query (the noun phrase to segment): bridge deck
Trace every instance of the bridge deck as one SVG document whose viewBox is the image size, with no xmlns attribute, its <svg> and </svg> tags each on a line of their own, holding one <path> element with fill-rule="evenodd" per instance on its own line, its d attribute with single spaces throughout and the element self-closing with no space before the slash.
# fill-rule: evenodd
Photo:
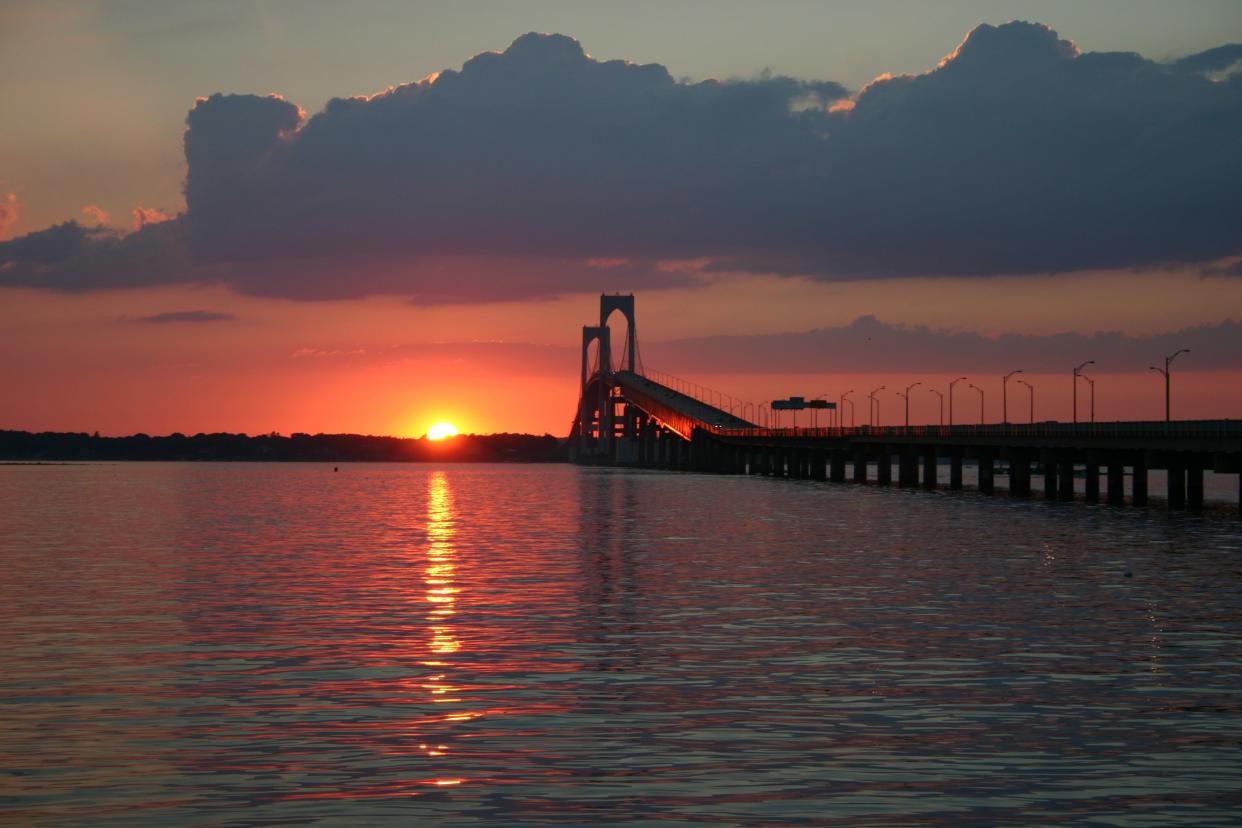
<svg viewBox="0 0 1242 828">
<path fill-rule="evenodd" d="M 738 430 L 755 429 L 754 425 L 743 419 L 633 372 L 621 371 L 614 374 L 615 382 L 627 392 L 636 392 L 694 422 L 697 427 L 713 430 Z"/>
</svg>

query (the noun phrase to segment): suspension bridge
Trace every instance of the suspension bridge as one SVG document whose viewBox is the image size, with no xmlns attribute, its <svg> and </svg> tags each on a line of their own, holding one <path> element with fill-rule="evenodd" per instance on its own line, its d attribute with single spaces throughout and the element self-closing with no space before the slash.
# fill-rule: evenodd
<svg viewBox="0 0 1242 828">
<path fill-rule="evenodd" d="M 1170 509 L 1201 509 L 1204 503 L 1204 473 L 1238 474 L 1238 504 L 1242 504 L 1242 422 L 1227 420 L 920 426 L 851 426 L 775 427 L 754 422 L 761 407 L 723 393 L 643 367 L 637 335 L 634 295 L 601 295 L 599 324 L 583 326 L 580 395 L 570 434 L 570 457 L 576 463 L 738 474 L 757 474 L 839 482 L 893 484 L 912 487 L 964 489 L 968 483 L 984 495 L 1003 491 L 1016 498 L 1033 496 L 1032 478 L 1043 477 L 1043 496 L 1049 499 L 1099 501 L 1145 507 L 1149 501 L 1149 471 L 1165 471 L 1164 497 Z M 626 333 L 619 361 L 614 361 L 609 321 L 618 312 L 625 319 Z"/>
</svg>

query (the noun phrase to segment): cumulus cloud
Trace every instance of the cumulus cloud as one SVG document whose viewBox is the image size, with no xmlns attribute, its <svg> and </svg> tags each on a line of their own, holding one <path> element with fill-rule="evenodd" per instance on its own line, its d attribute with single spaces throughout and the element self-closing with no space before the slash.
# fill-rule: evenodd
<svg viewBox="0 0 1242 828">
<path fill-rule="evenodd" d="M 156 224 L 171 220 L 173 216 L 158 209 L 154 208 L 138 206 L 132 211 L 134 227 L 135 230 L 139 230 L 150 224 Z"/>
<path fill-rule="evenodd" d="M 714 336 L 644 344 L 644 352 L 670 371 L 757 373 L 976 372 L 1005 372 L 1019 367 L 1028 372 L 1063 372 L 1086 359 L 1095 359 L 1097 370 L 1103 373 L 1141 371 L 1180 348 L 1191 348 L 1195 359 L 1183 367 L 1202 370 L 1242 368 L 1242 322 L 1230 321 L 1218 324 L 1190 327 L 1159 334 L 1134 336 L 1113 332 L 986 336 L 977 333 L 939 330 L 926 327 L 888 324 L 868 314 L 847 325 L 795 333 L 743 336 Z"/>
<path fill-rule="evenodd" d="M 92 204 L 84 206 L 81 212 L 97 225 L 103 225 L 108 223 L 109 218 L 108 213 L 96 205 Z"/>
<path fill-rule="evenodd" d="M 134 321 L 145 324 L 196 323 L 231 321 L 237 319 L 234 315 L 228 313 L 204 310 L 186 310 L 184 311 L 171 311 L 140 317 Z"/>
<path fill-rule="evenodd" d="M 666 263 L 698 261 L 697 271 L 732 270 L 804 275 L 821 279 L 1054 272 L 1214 261 L 1242 253 L 1236 217 L 1242 214 L 1242 76 L 1225 75 L 1239 46 L 1161 64 L 1130 53 L 1084 53 L 1041 24 L 980 26 L 926 74 L 881 77 L 853 96 L 836 83 L 767 76 L 749 80 L 688 82 L 674 80 L 663 66 L 593 60 L 568 36 L 529 34 L 503 52 L 479 54 L 461 67 L 374 96 L 333 100 L 313 118 L 280 96 L 216 95 L 198 101 L 186 119 L 186 212 L 158 225 L 140 219 L 138 232 L 122 237 L 64 225 L 34 247 L 61 242 L 63 258 L 27 257 L 20 239 L 0 244 L 0 283 L 74 289 L 171 281 L 224 281 L 248 293 L 309 298 L 400 292 L 422 302 L 473 301 L 685 283 L 695 273 Z"/>
</svg>

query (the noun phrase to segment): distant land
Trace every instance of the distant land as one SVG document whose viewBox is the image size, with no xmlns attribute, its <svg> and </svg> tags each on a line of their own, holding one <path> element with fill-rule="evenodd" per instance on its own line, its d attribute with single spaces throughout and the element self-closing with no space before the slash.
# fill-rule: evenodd
<svg viewBox="0 0 1242 828">
<path fill-rule="evenodd" d="M 0 460 L 15 461 L 238 461 L 397 462 L 567 462 L 567 442 L 550 435 L 509 434 L 463 435 L 439 441 L 395 437 L 346 434 L 273 434 L 255 435 L 220 433 L 187 435 L 176 433 L 165 436 L 136 435 L 121 437 L 104 437 L 97 434 L 0 430 Z"/>
</svg>

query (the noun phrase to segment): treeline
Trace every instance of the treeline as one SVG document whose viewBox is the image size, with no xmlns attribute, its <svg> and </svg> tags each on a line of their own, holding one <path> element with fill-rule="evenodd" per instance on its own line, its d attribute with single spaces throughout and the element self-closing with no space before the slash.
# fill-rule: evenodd
<svg viewBox="0 0 1242 828">
<path fill-rule="evenodd" d="M 140 434 L 123 437 L 107 437 L 85 433 L 0 431 L 0 460 L 59 461 L 114 460 L 177 461 L 460 462 L 563 462 L 567 460 L 567 442 L 550 435 L 539 436 L 523 434 L 463 435 L 441 441 L 347 434 L 270 434 L 253 436 L 225 433 L 155 436 Z"/>
</svg>

